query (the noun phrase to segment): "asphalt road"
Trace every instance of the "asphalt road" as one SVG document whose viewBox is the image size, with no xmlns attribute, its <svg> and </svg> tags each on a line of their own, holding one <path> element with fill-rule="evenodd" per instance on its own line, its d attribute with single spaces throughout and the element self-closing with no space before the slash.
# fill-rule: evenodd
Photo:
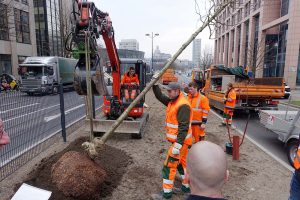
<svg viewBox="0 0 300 200">
<path fill-rule="evenodd" d="M 13 92 L 9 93 L 0 93 L 0 115 L 5 125 L 5 130 L 9 135 L 12 142 L 2 150 L 0 156 L 0 166 L 11 159 L 35 145 L 61 130 L 61 116 L 59 95 L 33 96 L 29 96 L 26 94 L 18 92 Z M 84 117 L 86 113 L 85 108 L 84 97 L 77 95 L 77 93 L 73 91 L 67 92 L 67 90 L 64 94 L 65 115 L 66 119 L 66 127 L 81 118 Z M 102 105 L 103 99 L 99 97 L 95 97 L 95 107 L 98 108 Z"/>
<path fill-rule="evenodd" d="M 254 141 L 279 160 L 288 165 L 290 165 L 288 161 L 288 159 L 285 147 L 283 143 L 277 139 L 277 135 L 273 132 L 269 130 L 268 130 L 260 123 L 258 114 L 256 113 L 251 113 L 251 116 L 249 121 L 247 130 L 246 135 Z M 244 113 L 236 113 L 233 120 L 233 125 L 243 132 L 244 132 L 245 127 L 248 117 L 248 115 Z M 191 81 L 191 77 L 187 77 L 186 75 L 180 75 L 182 76 L 177 75 L 179 78 L 179 82 L 189 83 Z M 279 110 L 286 110 L 286 106 L 281 104 L 279 106 Z M 289 110 L 299 110 L 299 109 L 291 107 L 289 107 Z M 221 118 L 221 114 L 217 114 L 220 116 Z"/>
</svg>

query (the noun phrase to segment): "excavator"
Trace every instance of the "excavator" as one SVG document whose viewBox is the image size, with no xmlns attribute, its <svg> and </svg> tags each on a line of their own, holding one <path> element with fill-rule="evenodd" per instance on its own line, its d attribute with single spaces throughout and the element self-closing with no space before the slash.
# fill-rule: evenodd
<svg viewBox="0 0 300 200">
<path fill-rule="evenodd" d="M 114 37 L 115 32 L 109 14 L 98 9 L 93 2 L 86 0 L 73 0 L 73 5 L 71 15 L 72 30 L 66 40 L 65 46 L 66 50 L 70 51 L 73 56 L 78 59 L 74 75 L 74 88 L 79 95 L 87 95 L 86 69 L 88 61 L 90 66 L 90 70 L 92 90 L 92 95 L 103 95 L 104 98 L 102 108 L 102 114 L 93 121 L 93 130 L 97 133 L 102 133 L 107 131 L 118 117 L 119 117 L 130 104 L 124 97 L 124 90 L 132 86 L 121 85 L 121 77 L 130 67 L 134 67 L 139 80 L 139 85 L 135 86 L 138 93 L 142 91 L 146 85 L 146 64 L 143 60 L 133 59 L 120 59 L 117 50 Z M 119 133 L 131 133 L 133 138 L 142 138 L 143 133 L 143 129 L 149 117 L 149 113 L 144 113 L 144 109 L 145 97 L 140 100 L 140 101 L 130 112 L 128 116 L 116 130 Z M 97 40 L 102 37 L 106 47 L 110 65 L 109 71 L 111 71 L 112 77 L 112 86 L 107 86 L 105 82 L 103 69 L 100 65 L 100 53 L 97 46 Z"/>
</svg>

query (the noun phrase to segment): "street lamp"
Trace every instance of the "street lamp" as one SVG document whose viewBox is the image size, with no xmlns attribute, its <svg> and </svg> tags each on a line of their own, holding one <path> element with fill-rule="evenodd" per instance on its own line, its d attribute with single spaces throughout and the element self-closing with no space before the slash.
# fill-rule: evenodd
<svg viewBox="0 0 300 200">
<path fill-rule="evenodd" d="M 151 72 L 153 72 L 153 38 L 157 36 L 159 36 L 159 34 L 157 33 L 153 34 L 153 32 L 150 34 L 144 34 L 147 36 L 151 38 L 152 44 L 152 48 L 151 53 L 152 51 L 151 62 Z"/>
</svg>

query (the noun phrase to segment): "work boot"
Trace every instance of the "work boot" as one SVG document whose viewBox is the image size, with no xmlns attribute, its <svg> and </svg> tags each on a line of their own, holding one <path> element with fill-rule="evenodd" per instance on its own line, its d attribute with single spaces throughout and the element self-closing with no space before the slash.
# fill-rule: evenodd
<svg viewBox="0 0 300 200">
<path fill-rule="evenodd" d="M 151 197 L 153 200 L 162 200 L 171 199 L 172 197 L 172 191 L 171 193 L 167 193 L 161 192 L 157 194 L 152 194 Z"/>
</svg>

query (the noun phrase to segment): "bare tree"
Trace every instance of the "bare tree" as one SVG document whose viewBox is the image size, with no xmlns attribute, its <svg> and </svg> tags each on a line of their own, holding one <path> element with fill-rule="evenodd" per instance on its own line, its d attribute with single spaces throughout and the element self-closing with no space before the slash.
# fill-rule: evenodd
<svg viewBox="0 0 300 200">
<path fill-rule="evenodd" d="M 206 47 L 205 49 L 204 47 L 203 54 L 201 57 L 200 62 L 200 66 L 204 69 L 202 70 L 206 70 L 209 66 L 213 64 L 213 56 L 212 51 L 210 47 Z"/>
</svg>

